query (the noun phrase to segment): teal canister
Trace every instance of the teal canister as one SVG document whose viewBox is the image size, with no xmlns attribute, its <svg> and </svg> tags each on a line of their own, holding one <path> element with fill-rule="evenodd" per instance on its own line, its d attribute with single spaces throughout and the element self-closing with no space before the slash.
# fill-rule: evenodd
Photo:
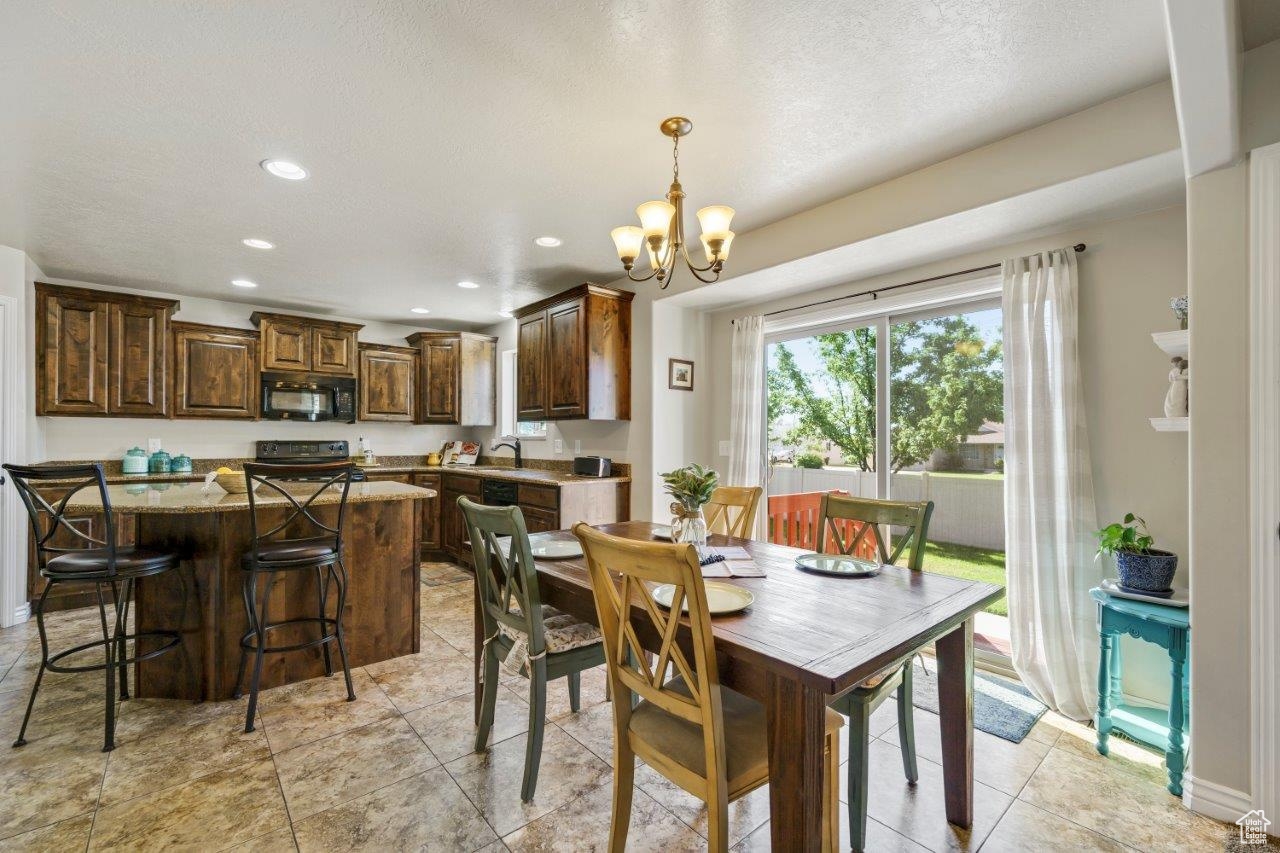
<svg viewBox="0 0 1280 853">
<path fill-rule="evenodd" d="M 179 454 L 171 458 L 169 469 L 170 473 L 177 474 L 191 474 L 193 470 L 193 464 L 190 457 L 184 454 Z"/>
<path fill-rule="evenodd" d="M 141 447 L 134 447 L 126 452 L 122 460 L 122 473 L 126 475 L 135 475 L 148 473 L 148 458 L 146 453 Z"/>
<path fill-rule="evenodd" d="M 149 459 L 148 468 L 149 473 L 154 474 L 165 474 L 170 473 L 171 458 L 169 454 L 163 450 L 159 450 L 151 455 Z"/>
</svg>

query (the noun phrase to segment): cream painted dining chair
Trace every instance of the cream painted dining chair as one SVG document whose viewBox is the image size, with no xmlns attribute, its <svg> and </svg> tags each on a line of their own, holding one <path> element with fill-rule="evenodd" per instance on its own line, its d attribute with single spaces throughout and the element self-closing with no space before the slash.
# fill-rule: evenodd
<svg viewBox="0 0 1280 853">
<path fill-rule="evenodd" d="M 704 512 L 709 532 L 751 540 L 753 534 L 760 501 L 763 491 L 762 487 L 748 487 L 720 486 L 713 491 L 710 501 L 706 504 Z"/>
<path fill-rule="evenodd" d="M 638 757 L 664 777 L 708 804 L 708 849 L 722 853 L 729 847 L 728 804 L 769 782 L 765 710 L 761 704 L 719 684 L 711 619 L 696 551 L 692 545 L 646 542 L 610 536 L 579 522 L 572 530 L 583 546 L 604 642 L 608 674 L 614 700 L 614 790 L 609 850 L 620 853 L 626 848 L 634 779 L 634 758 Z M 844 718 L 827 709 L 824 850 L 833 850 L 839 836 L 839 733 Z M 674 586 L 670 611 L 654 601 L 653 586 L 663 584 Z M 655 635 L 659 640 L 652 665 L 638 637 Z M 677 616 L 686 605 L 688 646 L 676 643 L 682 620 Z M 662 681 L 669 664 L 675 669 L 674 679 Z M 636 707 L 623 698 L 638 694 Z"/>
</svg>

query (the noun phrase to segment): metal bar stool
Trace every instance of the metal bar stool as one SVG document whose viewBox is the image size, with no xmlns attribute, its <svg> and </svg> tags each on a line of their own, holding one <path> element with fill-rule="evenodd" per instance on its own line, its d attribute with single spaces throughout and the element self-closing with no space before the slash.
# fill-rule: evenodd
<svg viewBox="0 0 1280 853">
<path fill-rule="evenodd" d="M 161 574 L 179 566 L 178 554 L 117 545 L 114 517 L 101 464 L 47 467 L 34 467 L 5 464 L 3 468 L 8 472 L 28 512 L 32 526 L 38 570 L 47 583 L 34 608 L 41 644 L 41 665 L 33 685 L 15 748 L 26 745 L 25 735 L 45 670 L 58 673 L 106 671 L 106 719 L 103 751 L 111 751 L 115 745 L 115 682 L 118 674 L 121 701 L 129 698 L 127 665 L 154 658 L 178 646 L 186 654 L 178 631 L 157 630 L 131 634 L 127 632 L 128 611 L 136 580 Z M 44 604 L 56 584 L 94 584 L 97 598 L 103 637 L 50 655 L 44 619 Z M 73 525 L 65 517 L 65 508 L 73 494 L 92 485 L 98 488 L 104 519 L 104 539 L 96 539 Z M 100 646 L 104 651 L 105 662 L 98 664 L 64 665 L 59 662 L 70 656 Z M 32 482 L 71 481 L 58 486 L 67 490 L 56 504 L 51 504 Z M 102 587 L 109 587 L 115 612 L 114 627 L 108 625 Z M 80 547 L 68 547 L 55 544 L 58 533 L 71 536 Z M 159 643 L 154 648 L 142 653 L 143 640 Z M 127 643 L 134 640 L 134 655 L 129 657 Z"/>
<path fill-rule="evenodd" d="M 253 732 L 264 657 L 268 653 L 283 653 L 321 646 L 327 676 L 334 675 L 329 644 L 337 642 L 349 701 L 356 699 L 348 663 L 342 617 L 345 604 L 348 576 L 343 559 L 343 522 L 349 486 L 356 466 L 346 462 L 309 465 L 285 465 L 245 463 L 253 548 L 241 558 L 244 575 L 243 593 L 249 628 L 240 640 L 241 652 L 234 695 L 238 700 L 250 652 L 255 656 L 244 732 Z M 268 615 L 268 603 L 280 572 L 313 570 L 316 579 L 317 615 L 292 618 L 272 623 Z M 319 637 L 281 646 L 267 646 L 267 632 L 287 626 L 313 624 L 319 628 Z M 331 527 L 315 516 L 315 500 L 340 488 L 336 523 Z M 259 506 L 259 498 L 283 496 L 284 518 L 261 533 L 259 528 L 268 524 L 265 513 L 283 507 L 278 501 Z M 336 589 L 336 613 L 328 616 L 330 581 Z M 259 605 L 259 577 L 265 576 L 265 590 Z"/>
</svg>

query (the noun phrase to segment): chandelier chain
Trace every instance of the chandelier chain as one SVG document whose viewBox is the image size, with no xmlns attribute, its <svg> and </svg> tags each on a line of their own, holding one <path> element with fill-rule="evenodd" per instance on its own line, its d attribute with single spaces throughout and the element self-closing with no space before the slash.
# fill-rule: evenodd
<svg viewBox="0 0 1280 853">
<path fill-rule="evenodd" d="M 679 172 L 678 151 L 679 135 L 673 137 L 673 182 L 678 183 L 679 181 Z"/>
</svg>

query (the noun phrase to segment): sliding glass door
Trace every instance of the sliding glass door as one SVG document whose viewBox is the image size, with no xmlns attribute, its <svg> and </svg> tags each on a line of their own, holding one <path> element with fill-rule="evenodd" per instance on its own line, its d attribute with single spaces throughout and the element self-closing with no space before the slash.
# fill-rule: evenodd
<svg viewBox="0 0 1280 853">
<path fill-rule="evenodd" d="M 906 500 L 932 500 L 935 505 L 925 562 L 925 570 L 1004 584 L 1003 429 L 1003 365 L 1000 303 L 989 299 L 913 313 L 861 316 L 856 322 L 770 338 L 766 347 L 769 535 L 773 541 L 813 548 L 818 503 L 825 492 Z M 1008 654 L 1005 601 L 999 601 L 979 620 L 977 646 L 998 654 Z"/>
</svg>

